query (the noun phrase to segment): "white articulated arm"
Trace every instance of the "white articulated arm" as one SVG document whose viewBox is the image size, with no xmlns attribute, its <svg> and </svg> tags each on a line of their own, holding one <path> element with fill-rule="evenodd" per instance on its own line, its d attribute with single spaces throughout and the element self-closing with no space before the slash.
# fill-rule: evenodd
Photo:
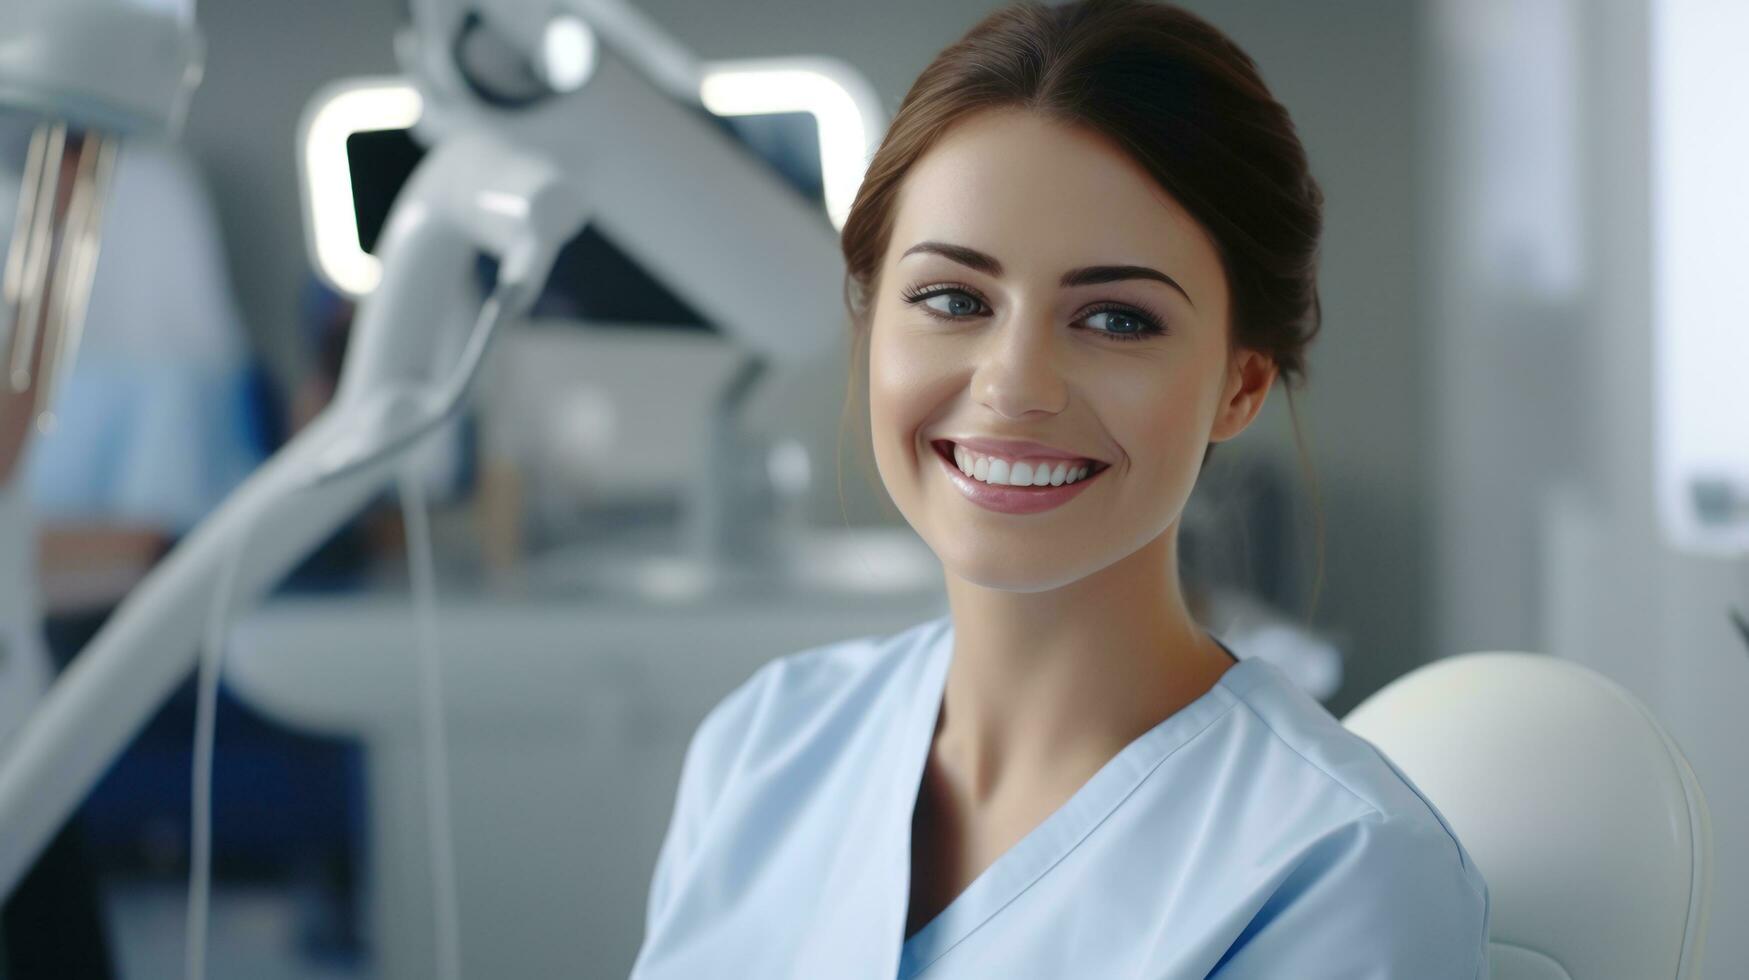
<svg viewBox="0 0 1749 980">
<path fill-rule="evenodd" d="M 234 606 L 250 605 L 394 478 L 399 458 L 460 405 L 496 326 L 523 311 L 545 279 L 556 251 L 583 223 L 584 203 L 549 164 L 501 142 L 468 136 L 445 142 L 423 161 L 391 213 L 383 245 L 384 283 L 362 305 L 335 403 L 251 476 L 172 551 L 128 597 L 57 681 L 0 761 L 0 894 L 8 893 L 97 778 L 196 663 L 197 647 L 221 571 L 238 536 L 246 536 L 247 546 L 229 588 Z M 456 317 L 459 302 L 472 309 L 473 258 L 480 250 L 500 257 L 500 287 L 481 317 Z M 435 364 L 430 352 L 446 348 L 433 331 L 440 325 L 465 328 L 470 319 L 478 323 L 451 363 Z"/>
</svg>

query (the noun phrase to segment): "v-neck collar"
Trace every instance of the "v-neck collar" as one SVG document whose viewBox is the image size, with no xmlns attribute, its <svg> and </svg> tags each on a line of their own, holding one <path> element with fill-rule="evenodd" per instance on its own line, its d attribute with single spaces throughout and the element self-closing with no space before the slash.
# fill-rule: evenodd
<svg viewBox="0 0 1749 980">
<path fill-rule="evenodd" d="M 909 715 L 907 752 L 897 775 L 902 781 L 892 796 L 896 809 L 890 825 L 897 825 L 897 901 L 900 945 L 897 980 L 915 977 L 1027 890 L 1089 835 L 1171 755 L 1237 703 L 1238 681 L 1257 669 L 1253 661 L 1237 658 L 1209 690 L 1128 743 L 1050 815 L 999 856 L 912 937 L 904 938 L 911 887 L 912 822 L 928 754 L 940 715 L 953 646 L 952 620 L 945 620 L 929 649 L 916 701 Z"/>
</svg>

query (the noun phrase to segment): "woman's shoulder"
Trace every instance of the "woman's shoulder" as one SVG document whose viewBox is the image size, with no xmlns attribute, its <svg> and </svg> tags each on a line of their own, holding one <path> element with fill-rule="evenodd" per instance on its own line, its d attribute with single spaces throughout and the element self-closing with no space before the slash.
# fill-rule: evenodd
<svg viewBox="0 0 1749 980">
<path fill-rule="evenodd" d="M 1484 877 L 1439 807 L 1381 748 L 1351 730 L 1272 663 L 1244 660 L 1245 668 L 1228 687 L 1234 697 L 1235 719 L 1247 743 L 1250 776 L 1272 782 L 1260 795 L 1253 785 L 1246 798 L 1270 800 L 1277 816 L 1267 820 L 1270 852 L 1275 854 L 1267 900 L 1248 930 L 1257 947 L 1239 958 L 1246 963 L 1280 963 L 1279 955 L 1288 950 L 1338 963 L 1369 948 L 1368 957 L 1353 961 L 1354 972 L 1337 971 L 1328 975 L 1357 975 L 1389 960 L 1389 975 L 1485 976 L 1485 950 L 1491 923 L 1491 901 Z M 1288 910 L 1296 906 L 1341 910 L 1315 917 L 1328 928 L 1303 933 Z M 1380 935 L 1400 936 L 1405 948 L 1395 951 L 1366 946 Z M 1451 960 L 1436 973 L 1421 969 L 1435 953 Z M 1304 819 L 1282 821 L 1278 814 L 1292 810 Z M 1239 967 L 1222 977 L 1254 975 Z"/>
<path fill-rule="evenodd" d="M 863 689 L 884 687 L 915 675 L 950 627 L 950 618 L 944 614 L 894 632 L 862 634 L 821 644 L 779 656 L 763 665 L 742 685 L 748 692 L 735 691 L 729 696 L 757 696 L 803 710 L 820 707 Z"/>
<path fill-rule="evenodd" d="M 1275 665 L 1259 660 L 1246 660 L 1242 674 L 1229 687 L 1259 739 L 1281 753 L 1302 778 L 1327 785 L 1334 792 L 1350 798 L 1354 817 L 1370 816 L 1395 823 L 1422 824 L 1450 839 L 1453 855 L 1467 861 L 1450 826 L 1433 801 L 1378 746 L 1342 724 L 1331 711 L 1297 685 Z"/>
<path fill-rule="evenodd" d="M 727 694 L 708 713 L 694 736 L 694 752 L 718 758 L 716 769 L 785 744 L 799 732 L 817 731 L 824 720 L 838 719 L 840 729 L 873 719 L 878 709 L 896 709 L 908 703 L 929 657 L 950 626 L 945 614 L 892 633 L 861 634 L 786 653 L 766 662 Z"/>
<path fill-rule="evenodd" d="M 1486 882 L 1458 835 L 1437 804 L 1379 746 L 1350 729 L 1272 663 L 1247 659 L 1229 687 L 1242 728 L 1247 732 L 1256 772 L 1275 781 L 1273 797 L 1290 795 L 1300 801 L 1320 801 L 1308 811 L 1318 816 L 1293 830 L 1299 841 L 1288 850 L 1333 854 L 1346 852 L 1352 860 L 1362 854 L 1390 863 L 1403 861 L 1412 850 L 1428 876 L 1443 877 L 1460 891 L 1472 892 L 1480 906 L 1487 905 Z"/>
</svg>

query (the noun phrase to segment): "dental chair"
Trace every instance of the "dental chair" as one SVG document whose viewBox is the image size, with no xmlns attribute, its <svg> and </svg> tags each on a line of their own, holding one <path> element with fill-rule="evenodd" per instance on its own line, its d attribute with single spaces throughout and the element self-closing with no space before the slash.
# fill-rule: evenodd
<svg viewBox="0 0 1749 980">
<path fill-rule="evenodd" d="M 1711 833 L 1709 813 L 1698 782 L 1680 749 L 1639 700 L 1602 674 L 1566 659 L 1518 652 L 1483 652 L 1451 657 L 1418 668 L 1376 692 L 1346 715 L 1342 724 L 1380 748 L 1439 809 L 1470 853 L 1489 886 L 1491 901 L 1490 960 L 1493 980 L 1697 979 L 1711 896 Z"/>
</svg>

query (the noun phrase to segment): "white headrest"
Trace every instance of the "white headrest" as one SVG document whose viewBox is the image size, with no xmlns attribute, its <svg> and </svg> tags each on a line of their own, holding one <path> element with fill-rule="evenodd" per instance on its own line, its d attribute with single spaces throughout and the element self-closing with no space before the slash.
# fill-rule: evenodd
<svg viewBox="0 0 1749 980">
<path fill-rule="evenodd" d="M 1486 652 L 1450 657 L 1419 668 L 1381 689 L 1348 714 L 1343 724 L 1381 749 L 1439 809 L 1472 856 L 1490 889 L 1493 980 L 1590 980 L 1607 977 L 1696 977 L 1710 891 L 1711 829 L 1704 797 L 1682 752 L 1639 700 L 1604 675 L 1572 661 L 1530 653 Z"/>
</svg>

